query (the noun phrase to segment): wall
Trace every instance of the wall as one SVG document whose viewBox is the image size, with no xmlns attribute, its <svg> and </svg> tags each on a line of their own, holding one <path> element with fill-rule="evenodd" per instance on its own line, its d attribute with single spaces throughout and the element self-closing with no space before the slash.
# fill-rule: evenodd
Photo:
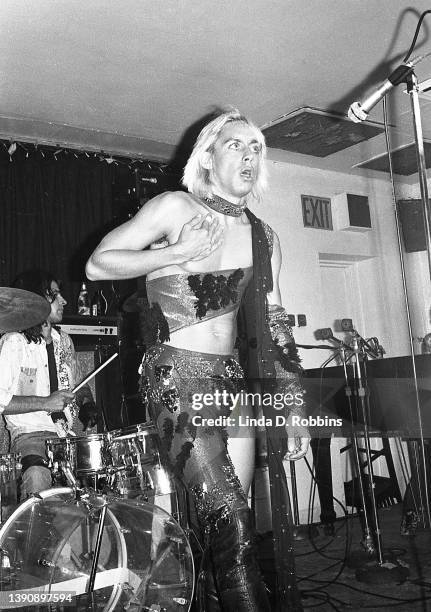
<svg viewBox="0 0 431 612">
<path fill-rule="evenodd" d="M 296 342 L 302 344 L 316 344 L 315 331 L 320 328 L 333 327 L 335 336 L 344 336 L 337 329 L 336 319 L 353 318 L 355 327 L 364 338 L 377 336 L 389 357 L 410 354 L 410 344 L 398 246 L 391 186 L 385 174 L 380 180 L 315 169 L 269 160 L 269 190 L 263 203 L 251 206 L 254 212 L 270 224 L 279 236 L 283 257 L 280 281 L 283 303 L 289 313 L 304 313 L 307 317 L 307 327 L 294 327 Z M 373 230 L 365 232 L 303 228 L 301 194 L 330 198 L 346 192 L 368 196 Z M 345 459 L 340 459 L 340 450 L 345 444 L 345 439 L 332 439 L 331 450 L 333 467 L 334 495 L 344 501 L 343 482 L 350 471 Z M 307 521 L 311 484 L 309 473 L 304 460 L 297 464 L 297 478 L 301 485 L 299 489 L 299 505 L 301 522 Z M 409 282 L 415 308 L 422 310 L 423 294 L 417 295 L 422 283 L 423 269 L 418 270 L 413 259 L 423 259 L 421 254 L 413 254 L 408 265 L 412 277 Z M 305 368 L 320 367 L 333 351 L 302 349 L 301 354 Z M 322 278 L 328 278 L 321 265 L 330 266 L 332 261 L 335 271 L 345 283 L 344 291 L 326 291 Z M 401 472 L 402 456 L 395 452 L 394 459 L 402 491 L 406 487 Z M 415 335 L 421 333 L 420 316 L 415 316 Z M 317 494 L 313 510 L 314 520 L 318 520 L 319 511 Z M 376 472 L 386 475 L 384 462 L 376 467 Z M 350 305 L 350 312 L 342 309 L 347 307 L 340 298 L 341 293 Z M 306 458 L 312 463 L 310 452 Z M 410 197 L 402 192 L 399 197 Z M 337 507 L 337 513 L 341 515 L 341 508 Z"/>
<path fill-rule="evenodd" d="M 287 164 L 281 162 L 269 161 L 270 188 L 263 203 L 253 206 L 253 211 L 269 223 L 278 233 L 283 254 L 283 262 L 280 280 L 283 302 L 289 313 L 306 313 L 308 326 L 294 329 L 297 343 L 308 344 L 315 343 L 314 331 L 320 328 L 333 326 L 334 321 L 329 320 L 320 298 L 323 292 L 319 258 L 352 261 L 357 270 L 361 302 L 358 309 L 363 327 L 359 328 L 358 322 L 354 321 L 363 337 L 377 336 L 383 345 L 388 356 L 408 354 L 408 339 L 398 251 L 396 241 L 395 218 L 389 181 L 385 179 L 370 179 Z M 301 194 L 331 198 L 344 192 L 368 195 L 371 212 L 373 229 L 369 232 L 329 231 L 303 227 L 301 200 Z M 328 355 L 316 351 L 309 351 L 302 354 L 304 367 L 318 367 Z M 349 317 L 350 313 L 339 311 L 339 318 Z M 338 298 L 334 295 L 334 307 Z"/>
</svg>

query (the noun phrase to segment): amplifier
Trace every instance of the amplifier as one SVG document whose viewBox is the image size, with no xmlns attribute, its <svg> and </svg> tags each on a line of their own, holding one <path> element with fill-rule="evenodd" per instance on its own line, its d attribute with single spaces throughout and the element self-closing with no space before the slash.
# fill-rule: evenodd
<svg viewBox="0 0 431 612">
<path fill-rule="evenodd" d="M 77 315 L 66 315 L 58 327 L 65 332 L 71 335 L 77 348 L 84 346 L 88 347 L 97 344 L 106 344 L 117 343 L 118 339 L 118 318 L 115 316 L 102 316 L 98 317 Z"/>
<path fill-rule="evenodd" d="M 63 324 L 58 326 L 62 330 L 70 335 L 85 335 L 108 336 L 118 336 L 118 330 L 117 326 L 106 326 L 92 325 L 70 324 Z"/>
</svg>

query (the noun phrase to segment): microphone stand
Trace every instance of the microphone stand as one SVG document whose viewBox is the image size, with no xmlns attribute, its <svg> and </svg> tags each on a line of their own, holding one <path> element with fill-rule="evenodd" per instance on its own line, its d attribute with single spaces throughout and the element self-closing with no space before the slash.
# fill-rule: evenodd
<svg viewBox="0 0 431 612">
<path fill-rule="evenodd" d="M 353 335 L 351 347 L 332 335 L 328 338 L 338 343 L 338 349 L 341 355 L 346 386 L 345 391 L 350 416 L 353 454 L 353 463 L 356 469 L 360 500 L 362 515 L 363 539 L 361 543 L 364 551 L 351 555 L 349 566 L 357 568 L 356 575 L 358 580 L 372 584 L 381 583 L 400 582 L 405 576 L 405 570 L 391 560 L 391 566 L 385 566 L 383 555 L 383 549 L 375 493 L 375 484 L 373 471 L 368 422 L 369 406 L 369 393 L 364 364 L 368 353 L 375 358 L 382 356 L 383 349 L 375 338 L 376 349 L 368 341 L 362 338 L 355 329 L 350 329 Z M 372 515 L 371 520 L 368 514 L 364 468 L 360 456 L 357 432 L 355 426 L 352 397 L 355 397 L 361 411 L 368 469 L 368 484 Z M 356 383 L 356 389 L 350 385 L 346 364 L 349 359 L 353 359 L 354 376 Z M 370 561 L 371 556 L 377 553 L 377 563 Z M 330 362 L 335 356 L 331 356 L 324 365 Z M 346 350 L 351 352 L 350 356 L 346 358 Z"/>
<path fill-rule="evenodd" d="M 383 562 L 382 541 L 377 509 L 377 504 L 375 494 L 375 484 L 372 463 L 369 429 L 368 423 L 369 405 L 368 399 L 369 395 L 365 371 L 362 374 L 361 367 L 361 361 L 364 362 L 366 357 L 363 344 L 359 342 L 359 335 L 354 331 L 352 342 L 352 347 L 354 362 L 354 372 L 357 385 L 356 394 L 359 403 L 363 421 L 363 428 L 365 447 L 368 469 L 369 492 L 370 496 L 372 516 L 374 524 L 377 558 L 380 566 Z M 371 531 L 366 520 L 366 543 L 369 542 L 369 546 L 368 550 L 372 551 L 372 546 Z M 364 517 L 367 517 L 367 508 L 364 504 Z M 363 493 L 363 484 L 361 487 Z"/>
<path fill-rule="evenodd" d="M 358 441 L 358 437 L 355 428 L 352 401 L 352 388 L 349 383 L 349 378 L 347 372 L 345 346 L 343 345 L 340 349 L 343 365 L 344 376 L 346 385 L 345 388 L 345 393 L 347 400 L 351 423 L 351 428 L 353 455 L 353 463 L 356 469 L 357 480 L 359 487 L 359 492 L 361 507 L 363 514 L 363 539 L 361 543 L 367 555 L 374 554 L 374 544 L 371 529 L 369 523 L 364 485 L 364 479 L 363 466 L 360 458 Z M 354 555 L 353 562 L 349 565 L 356 565 L 358 555 Z"/>
<path fill-rule="evenodd" d="M 418 80 L 413 70 L 406 79 L 407 86 L 407 90 L 410 96 L 414 127 L 419 182 L 423 209 L 429 274 L 431 280 L 431 204 L 429 200 L 427 180 L 426 165 L 419 98 L 419 89 Z M 424 474 L 424 486 L 425 490 L 424 495 L 425 516 L 422 516 L 424 527 L 431 528 L 431 514 L 429 497 L 428 474 L 427 460 L 426 459 L 420 402 L 417 397 L 416 407 L 420 434 L 421 448 L 421 457 Z"/>
<path fill-rule="evenodd" d="M 368 345 L 355 330 L 353 330 L 352 345 L 354 372 L 356 387 L 353 392 L 361 412 L 363 423 L 363 433 L 368 469 L 368 485 L 372 516 L 372 523 L 373 533 L 370 527 L 367 514 L 368 510 L 365 497 L 365 488 L 361 482 L 360 488 L 364 512 L 365 532 L 364 542 L 366 550 L 370 554 L 376 552 L 377 562 L 370 561 L 355 571 L 357 580 L 370 584 L 380 584 L 399 583 L 405 579 L 407 569 L 396 563 L 395 559 L 390 559 L 390 563 L 385 562 L 383 554 L 383 546 L 375 493 L 375 483 L 373 470 L 368 419 L 369 409 L 369 389 L 367 384 L 366 371 L 364 365 L 366 358 L 365 346 Z M 357 453 L 357 464 L 359 469 L 362 467 Z M 357 444 L 353 449 L 358 453 Z M 354 426 L 352 421 L 352 430 Z"/>
<path fill-rule="evenodd" d="M 417 77 L 413 71 L 408 76 L 406 81 L 407 85 L 407 91 L 410 96 L 413 118 L 415 137 L 416 152 L 417 158 L 419 183 L 425 223 L 425 230 L 427 249 L 428 263 L 430 278 L 431 280 L 431 211 L 428 193 L 426 166 L 423 137 L 420 107 L 418 93 L 419 89 Z"/>
<path fill-rule="evenodd" d="M 292 507 L 294 523 L 292 531 L 292 536 L 295 541 L 299 541 L 307 539 L 307 538 L 312 539 L 319 535 L 318 527 L 312 524 L 306 525 L 300 525 L 299 514 L 299 510 L 297 490 L 296 470 L 295 461 L 289 461 L 292 492 Z"/>
<path fill-rule="evenodd" d="M 311 524 L 309 525 L 301 525 L 299 518 L 299 510 L 297 490 L 296 468 L 295 461 L 289 461 L 290 474 L 291 478 L 292 498 L 292 506 L 294 525 L 293 524 L 292 535 L 294 540 L 299 541 L 307 539 L 307 538 L 312 539 L 319 535 L 319 530 L 316 525 Z M 337 349 L 330 345 L 318 345 L 296 344 L 296 348 L 313 349 L 329 349 L 333 351 Z M 336 355 L 332 355 L 328 361 L 328 362 L 335 358 Z"/>
</svg>

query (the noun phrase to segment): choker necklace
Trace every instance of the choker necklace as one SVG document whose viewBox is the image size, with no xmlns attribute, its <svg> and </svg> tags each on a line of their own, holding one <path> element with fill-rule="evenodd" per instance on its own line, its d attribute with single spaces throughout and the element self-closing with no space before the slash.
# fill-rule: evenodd
<svg viewBox="0 0 431 612">
<path fill-rule="evenodd" d="M 236 205 L 221 197 L 216 195 L 211 196 L 213 197 L 207 197 L 203 198 L 204 203 L 210 208 L 217 212 L 221 213 L 228 216 L 237 217 L 241 216 L 244 211 L 246 207 L 246 204 L 240 204 Z"/>
</svg>

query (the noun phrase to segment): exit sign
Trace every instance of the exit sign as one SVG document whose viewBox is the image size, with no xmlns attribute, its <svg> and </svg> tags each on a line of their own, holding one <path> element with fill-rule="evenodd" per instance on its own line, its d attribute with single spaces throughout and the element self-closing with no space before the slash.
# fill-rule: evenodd
<svg viewBox="0 0 431 612">
<path fill-rule="evenodd" d="M 330 199 L 307 195 L 301 195 L 303 220 L 304 224 L 304 227 L 309 227 L 319 229 L 332 230 L 333 228 L 332 222 L 331 201 Z"/>
</svg>

